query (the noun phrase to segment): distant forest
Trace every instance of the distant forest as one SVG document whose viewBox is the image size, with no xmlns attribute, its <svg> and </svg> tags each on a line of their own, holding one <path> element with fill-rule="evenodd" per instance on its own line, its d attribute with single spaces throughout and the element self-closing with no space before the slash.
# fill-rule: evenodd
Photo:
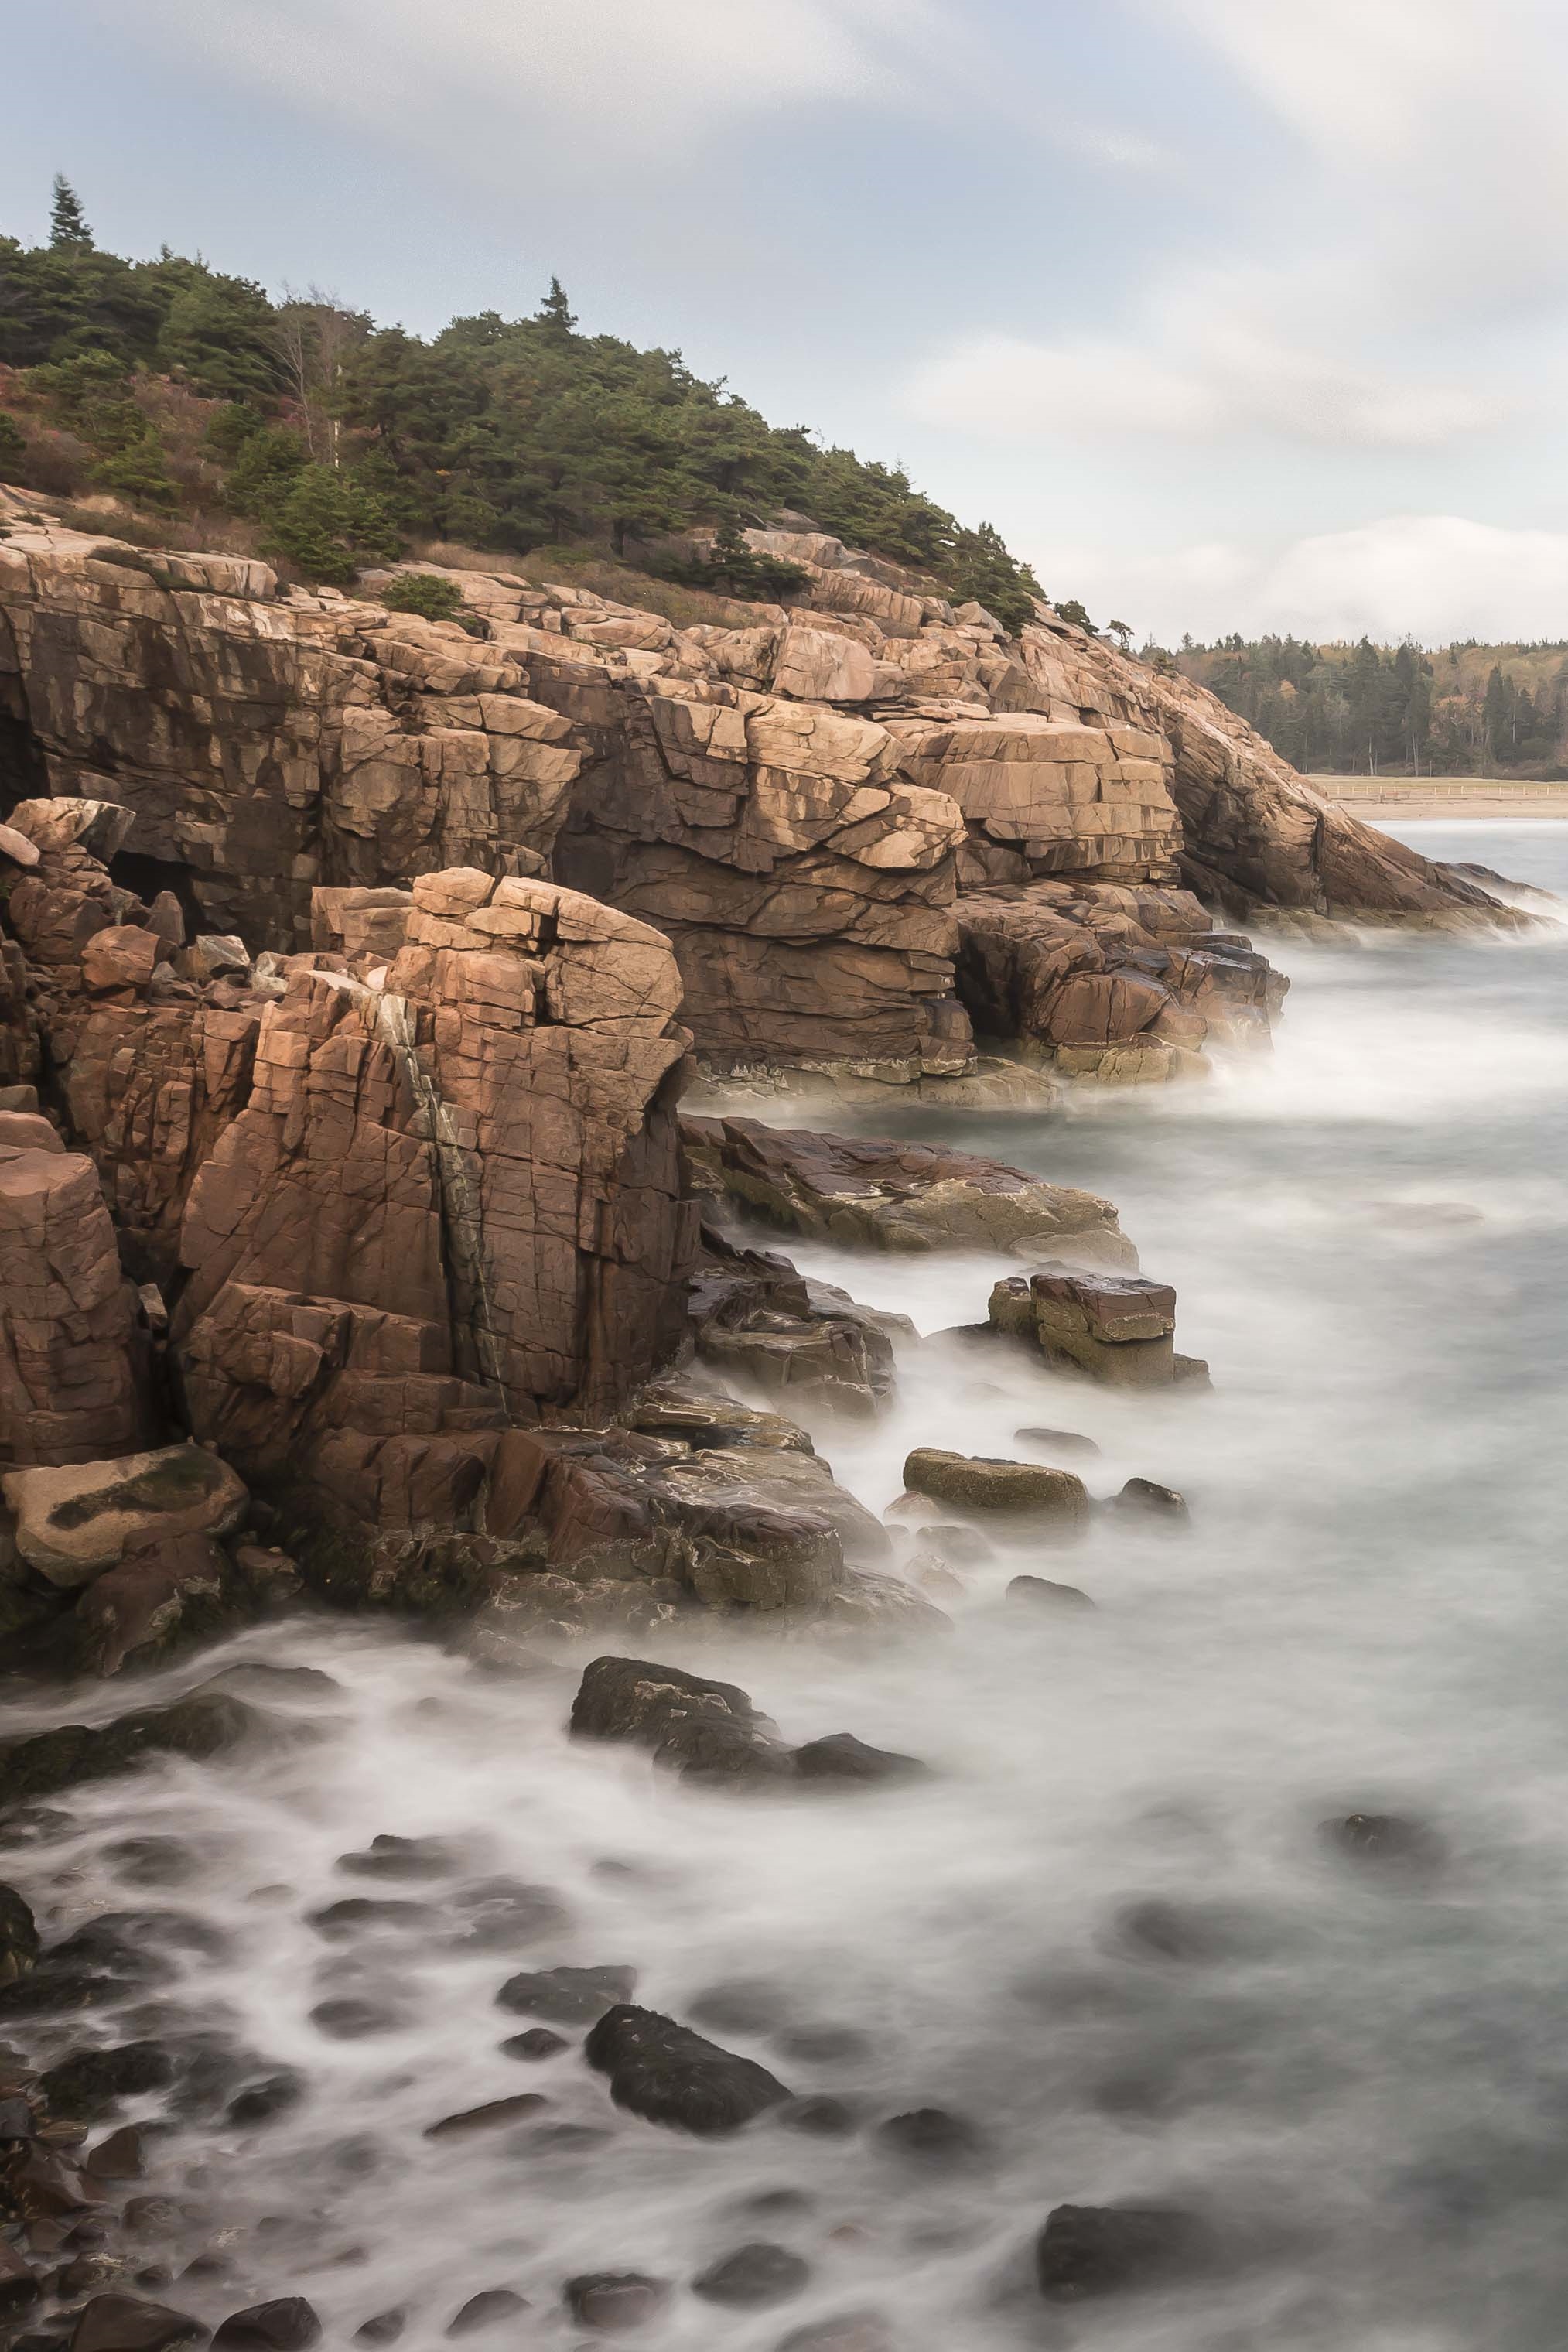
<svg viewBox="0 0 1568 2352">
<path fill-rule="evenodd" d="M 1011 628 L 1028 619 L 1040 585 L 987 522 L 968 528 L 915 488 L 903 469 L 818 444 L 806 425 L 775 426 L 724 383 L 695 375 L 676 350 L 641 350 L 612 335 L 583 333 L 556 279 L 532 316 L 508 320 L 494 310 L 455 320 L 429 340 L 373 320 L 317 288 L 274 301 L 261 286 L 169 250 L 138 262 L 99 249 L 74 187 L 57 179 L 48 243 L 31 247 L 0 236 L 0 477 L 60 497 L 110 498 L 284 561 L 298 577 L 347 582 L 358 565 L 434 542 L 509 556 L 563 547 L 647 565 L 647 550 L 688 587 L 745 598 L 783 598 L 803 583 L 799 568 L 750 551 L 738 534 L 788 509 L 850 543 L 925 575 L 956 602 L 977 597 Z M 657 554 L 660 544 L 692 530 L 716 535 L 716 543 Z"/>
<path fill-rule="evenodd" d="M 1568 641 L 1490 646 L 1469 640 L 1429 653 L 1408 643 L 1391 648 L 1371 643 L 1312 645 L 1288 635 L 1249 640 L 1236 635 L 1208 646 L 1185 638 L 1175 654 L 1150 645 L 1145 656 L 1169 665 L 1211 690 L 1302 772 L 1568 778 Z"/>
</svg>

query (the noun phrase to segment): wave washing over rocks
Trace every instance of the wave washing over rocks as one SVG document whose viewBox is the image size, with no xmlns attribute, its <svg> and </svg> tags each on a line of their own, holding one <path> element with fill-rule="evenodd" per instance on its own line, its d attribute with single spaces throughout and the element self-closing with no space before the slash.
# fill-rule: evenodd
<svg viewBox="0 0 1568 2352">
<path fill-rule="evenodd" d="M 1066 2342 L 1546 2344 L 1557 2324 L 1559 1748 L 1551 1572 L 1563 1534 L 1549 1440 L 1565 1375 L 1550 1276 L 1563 1231 L 1557 925 L 1329 809 L 1217 704 L 1041 614 L 1019 641 L 818 534 L 760 535 L 811 567 L 809 600 L 746 631 L 688 630 L 571 593 L 463 572 L 482 637 L 353 599 L 281 593 L 264 566 L 87 541 L 26 509 L 0 541 L 0 1611 L 8 1669 L 0 1777 L 0 2332 L 11 2347 L 583 2345 L 620 2333 L 656 2352 L 917 2352 Z M 1236 921 L 1284 938 L 1297 993 L 1271 1055 L 1282 986 Z M 1550 838 L 1521 881 L 1558 888 Z"/>
</svg>

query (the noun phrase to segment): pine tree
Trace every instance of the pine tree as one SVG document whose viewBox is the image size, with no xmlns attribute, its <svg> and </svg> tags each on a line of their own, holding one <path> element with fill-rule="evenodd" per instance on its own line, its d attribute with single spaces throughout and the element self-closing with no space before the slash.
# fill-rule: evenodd
<svg viewBox="0 0 1568 2352">
<path fill-rule="evenodd" d="M 49 245 L 57 251 L 80 253 L 93 250 L 93 237 L 79 198 L 71 184 L 63 174 L 57 173 L 53 179 Z"/>
<path fill-rule="evenodd" d="M 549 291 L 535 316 L 536 322 L 552 330 L 563 339 L 574 331 L 578 324 L 577 316 L 571 311 L 567 295 L 558 277 L 552 275 Z"/>
</svg>

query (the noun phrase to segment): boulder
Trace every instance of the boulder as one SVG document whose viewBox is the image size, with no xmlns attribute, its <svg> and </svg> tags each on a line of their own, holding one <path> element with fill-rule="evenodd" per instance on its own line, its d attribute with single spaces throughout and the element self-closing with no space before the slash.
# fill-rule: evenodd
<svg viewBox="0 0 1568 2352">
<path fill-rule="evenodd" d="M 971 1456 L 925 1446 L 911 1453 L 904 1466 L 904 1485 L 950 1507 L 1054 1522 L 1066 1528 L 1075 1528 L 1087 1521 L 1090 1502 L 1083 1481 L 1070 1472 L 1043 1465 Z"/>
<path fill-rule="evenodd" d="M 869 1746 L 852 1734 L 839 1732 L 805 1744 L 794 1751 L 793 1761 L 796 1777 L 808 1781 L 831 1783 L 885 1784 L 925 1778 L 929 1769 L 918 1759 Z"/>
<path fill-rule="evenodd" d="M 892 1398 L 894 1383 L 892 1331 L 914 1332 L 906 1322 L 859 1306 L 842 1289 L 800 1275 L 790 1261 L 774 1254 L 735 1248 L 706 1228 L 704 1250 L 690 1286 L 689 1304 L 699 1356 L 731 1377 L 747 1380 L 768 1393 L 860 1418 L 869 1417 Z"/>
<path fill-rule="evenodd" d="M 691 2291 L 705 2301 L 737 2310 L 769 2308 L 793 2298 L 810 2283 L 810 2266 L 799 2255 L 785 2247 L 765 2242 L 750 2242 L 720 2257 L 691 2281 Z"/>
<path fill-rule="evenodd" d="M 642 2273 L 599 2273 L 577 2276 L 566 2282 L 562 2297 L 576 2324 L 599 2331 L 617 2333 L 641 2326 L 657 2315 L 669 2299 L 668 2284 Z"/>
<path fill-rule="evenodd" d="M 6 1503 L 16 1515 L 16 1546 L 23 1558 L 52 1583 L 66 1590 L 87 1585 L 120 1562 L 128 1551 L 191 1536 L 221 1536 L 231 1532 L 242 1519 L 248 1500 L 244 1482 L 214 1454 L 197 1445 L 183 1444 L 59 1468 L 32 1468 L 10 1472 L 0 1479 Z"/>
<path fill-rule="evenodd" d="M 238 1744 L 255 1726 L 257 1718 L 243 1703 L 224 1694 L 197 1690 L 163 1706 L 139 1711 L 100 1726 L 67 1725 L 5 1742 L 0 1748 L 0 1811 L 55 1795 L 69 1788 L 132 1771 L 148 1757 L 168 1754 L 207 1759 Z"/>
<path fill-rule="evenodd" d="M 1176 2284 L 1206 2267 L 1211 2253 L 1210 2233 L 1204 2223 L 1189 2212 L 1169 2207 L 1099 2207 L 1063 2205 L 1051 2212 L 1036 2242 L 1036 2277 L 1040 2295 L 1053 2303 L 1077 2302 Z"/>
<path fill-rule="evenodd" d="M 789 1759 L 769 1719 L 758 1713 L 740 1688 L 642 1660 L 605 1657 L 593 1661 L 583 1674 L 571 1711 L 570 1728 L 573 1737 L 631 1742 L 650 1749 L 656 1759 L 686 1776 L 706 1779 L 777 1780 L 789 1773 Z"/>
<path fill-rule="evenodd" d="M 242 2309 L 223 2321 L 212 2337 L 212 2352 L 306 2352 L 321 2340 L 322 2326 L 313 2306 L 302 2297 L 289 2296 Z"/>
<path fill-rule="evenodd" d="M 939 1145 L 873 1139 L 768 1126 L 755 1119 L 687 1118 L 682 1120 L 682 1140 L 696 1171 L 733 1199 L 779 1224 L 815 1238 L 906 1251 L 964 1246 L 998 1248 L 1036 1241 L 1055 1255 L 1081 1256 L 1090 1264 L 1135 1265 L 1135 1254 L 1119 1229 L 1113 1205 L 1091 1193 L 1042 1182 L 1013 1168 Z"/>
<path fill-rule="evenodd" d="M 497 2005 L 512 2013 L 541 2016 L 562 2024 L 591 2024 L 611 2008 L 630 2002 L 637 1974 L 632 1969 L 615 1967 L 562 1968 L 523 1971 L 507 1979 L 496 1996 Z M 557 2037 L 548 2037 L 558 2047 L 563 2046 Z"/>
<path fill-rule="evenodd" d="M 729 2134 L 791 2096 L 787 2087 L 759 2063 L 730 2053 L 659 2012 L 623 2004 L 609 2011 L 593 2027 L 583 2048 L 590 2065 L 607 2076 L 613 2102 L 650 2122 L 706 2137 Z"/>
<path fill-rule="evenodd" d="M 1034 1340 L 1049 1365 L 1083 1373 L 1112 1385 L 1133 1387 L 1169 1386 L 1179 1378 L 1174 1345 L 1176 1297 L 1172 1287 L 1141 1276 L 1083 1274 L 1062 1265 L 1031 1275 L 1005 1277 L 992 1289 L 988 1305 L 989 1322 L 995 1329 Z"/>
<path fill-rule="evenodd" d="M 187 2314 L 139 2296 L 113 2292 L 92 2295 L 82 2307 L 69 2339 L 70 2352 L 175 2352 L 175 2347 L 202 2344 L 209 2332 L 200 2321 Z"/>
</svg>

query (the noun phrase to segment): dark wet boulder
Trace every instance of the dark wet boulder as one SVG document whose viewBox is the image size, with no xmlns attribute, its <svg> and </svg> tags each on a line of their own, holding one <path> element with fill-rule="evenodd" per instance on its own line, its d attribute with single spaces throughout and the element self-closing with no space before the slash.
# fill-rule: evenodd
<svg viewBox="0 0 1568 2352">
<path fill-rule="evenodd" d="M 444 2331 L 448 2338 L 459 2338 L 491 2328 L 528 2309 L 527 2300 L 512 2289 L 492 2288 L 478 2292 L 461 2306 Z"/>
<path fill-rule="evenodd" d="M 562 2298 L 578 2325 L 605 2332 L 619 2332 L 641 2326 L 656 2315 L 669 2298 L 669 2284 L 643 2273 L 602 2273 L 583 2274 L 565 2282 Z"/>
<path fill-rule="evenodd" d="M 305 2352 L 321 2340 L 322 2326 L 312 2305 L 303 2297 L 292 2296 L 274 2300 L 243 2309 L 224 2320 L 212 2338 L 212 2352 Z"/>
<path fill-rule="evenodd" d="M 169 2051 L 153 2041 L 142 2041 L 78 2053 L 57 2063 L 39 2078 L 38 2089 L 49 2112 L 58 2117 L 90 2123 L 108 2113 L 120 2098 L 140 2096 L 168 2088 L 176 2078 L 176 2062 Z"/>
<path fill-rule="evenodd" d="M 789 1768 L 773 1727 L 739 1687 L 645 1660 L 606 1656 L 595 1660 L 585 1669 L 571 1711 L 570 1727 L 572 1737 L 631 1742 L 651 1749 L 660 1762 L 702 1778 L 741 1779 L 781 1777 Z"/>
<path fill-rule="evenodd" d="M 174 2352 L 174 2347 L 201 2344 L 208 2335 L 204 2325 L 189 2315 L 138 2296 L 116 2292 L 92 2295 L 82 2308 L 69 2339 L 70 2352 Z"/>
<path fill-rule="evenodd" d="M 486 1951 L 508 1950 L 543 1937 L 561 1935 L 570 1925 L 570 1915 L 556 1891 L 549 1887 L 499 1875 L 466 1885 L 452 1895 L 450 1906 L 454 1925 L 451 1941 L 459 1949 Z"/>
<path fill-rule="evenodd" d="M 393 2344 L 401 2339 L 407 2326 L 407 2313 L 401 2308 L 393 2308 L 372 2315 L 356 2329 L 352 2339 L 355 2344 L 376 2347 Z"/>
<path fill-rule="evenodd" d="M 879 2145 L 892 2153 L 929 2165 L 947 2165 L 967 2161 L 980 2153 L 980 2136 L 968 2119 L 938 2107 L 922 2107 L 894 2116 L 877 2126 L 875 2137 Z"/>
<path fill-rule="evenodd" d="M 9 1885 L 0 1885 L 0 1985 L 11 1984 L 32 1969 L 40 1952 L 40 1940 L 31 1908 L 18 1893 Z"/>
<path fill-rule="evenodd" d="M 305 2097 L 308 2086 L 305 2078 L 292 2068 L 280 2068 L 246 2084 L 232 2095 L 224 2112 L 229 2124 L 248 2129 L 268 2122 L 294 2107 Z"/>
<path fill-rule="evenodd" d="M 403 2029 L 410 2021 L 408 2012 L 394 2000 L 379 1999 L 367 1995 L 334 1996 L 317 2004 L 309 2012 L 310 2021 L 327 2038 L 344 2041 L 362 2039 Z"/>
<path fill-rule="evenodd" d="M 706 2301 L 737 2309 L 767 2308 L 789 2300 L 802 2291 L 810 2279 L 810 2266 L 800 2255 L 784 2247 L 767 2242 L 756 2242 L 742 2245 L 716 2262 L 691 2281 L 693 2293 Z"/>
<path fill-rule="evenodd" d="M 336 1867 L 353 1875 L 411 1880 L 424 1880 L 448 1875 L 457 1865 L 457 1857 L 447 1843 L 438 1838 L 409 1838 L 382 1832 L 372 1838 L 367 1848 L 340 1855 Z"/>
<path fill-rule="evenodd" d="M 1175 1525 L 1186 1524 L 1191 1516 L 1186 1499 L 1177 1490 L 1145 1477 L 1135 1476 L 1127 1480 L 1106 1507 L 1121 1516 Z"/>
<path fill-rule="evenodd" d="M 704 2136 L 729 2133 L 791 2097 L 789 2089 L 759 2063 L 727 2051 L 664 2015 L 635 2006 L 621 2004 L 603 2014 L 588 2036 L 584 2051 L 591 2065 L 608 2076 L 612 2100 L 647 2121 Z"/>
<path fill-rule="evenodd" d="M 0 2240 L 0 2325 L 16 2320 L 38 2300 L 43 2291 L 43 2282 L 16 2248 Z"/>
<path fill-rule="evenodd" d="M 529 2093 L 503 2097 L 469 2109 L 454 2113 L 425 2127 L 423 2137 L 431 2141 L 469 2137 L 537 2118 L 550 2104 L 541 2094 Z"/>
<path fill-rule="evenodd" d="M 498 2045 L 501 2055 L 525 2062 L 538 2063 L 556 2055 L 570 2046 L 567 2038 L 545 2027 L 535 2027 L 507 2039 Z"/>
<path fill-rule="evenodd" d="M 396 1898 L 345 1897 L 306 1915 L 306 1924 L 327 1941 L 342 1942 L 376 1931 L 392 1933 L 407 1932 L 427 1926 L 437 1915 L 428 1905 Z"/>
<path fill-rule="evenodd" d="M 497 2006 L 517 2014 L 541 2016 L 555 2023 L 589 2024 L 619 2004 L 627 2003 L 635 1987 L 636 1970 L 625 1967 L 603 1966 L 522 1971 L 504 1982 L 496 1997 Z"/>
<path fill-rule="evenodd" d="M 837 1733 L 806 1744 L 794 1751 L 794 1769 L 798 1779 L 814 1782 L 884 1783 L 907 1781 L 926 1777 L 930 1769 L 918 1759 L 870 1746 L 851 1733 Z"/>
<path fill-rule="evenodd" d="M 774 2347 L 774 2352 L 896 2352 L 896 2340 L 889 2324 L 876 2312 L 862 2311 L 838 2315 L 792 2331 Z"/>
<path fill-rule="evenodd" d="M 221 1693 L 195 1691 L 166 1706 L 141 1710 L 102 1726 L 67 1725 L 5 1743 L 0 1749 L 0 1811 L 57 1793 L 65 1789 L 131 1772 L 150 1757 L 171 1753 L 204 1760 L 235 1747 L 259 1721 L 245 1703 Z"/>
<path fill-rule="evenodd" d="M 1395 1815 L 1355 1813 L 1322 1822 L 1319 1833 L 1339 1856 L 1368 1870 L 1385 1869 L 1395 1874 L 1425 1874 L 1440 1868 L 1448 1854 L 1445 1843 L 1437 1832 L 1417 1820 Z"/>
<path fill-rule="evenodd" d="M 1081 1589 L 1028 1573 L 1011 1578 L 1006 1589 L 1006 1599 L 1010 1608 L 1039 1613 L 1071 1613 L 1094 1610 L 1095 1604 Z"/>
<path fill-rule="evenodd" d="M 1206 2268 L 1212 2253 L 1208 2227 L 1188 2211 L 1166 2207 L 1086 2207 L 1062 2205 L 1051 2212 L 1036 2242 L 1036 2275 L 1040 2292 L 1048 2301 L 1066 2303 L 1171 2285 Z"/>
</svg>

